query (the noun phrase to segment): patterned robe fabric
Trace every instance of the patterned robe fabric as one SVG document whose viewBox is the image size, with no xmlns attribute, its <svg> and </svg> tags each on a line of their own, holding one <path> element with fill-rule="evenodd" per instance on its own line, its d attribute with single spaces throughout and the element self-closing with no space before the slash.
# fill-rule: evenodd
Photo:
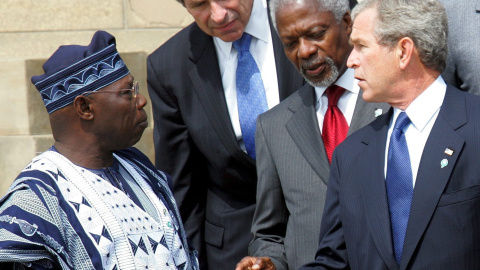
<svg viewBox="0 0 480 270">
<path fill-rule="evenodd" d="M 47 151 L 33 159 L 12 184 L 6 195 L 0 201 L 0 262 L 11 262 L 21 269 L 104 269 L 108 270 L 133 269 L 165 269 L 194 270 L 199 269 L 195 251 L 189 251 L 185 234 L 177 208 L 169 187 L 170 178 L 156 169 L 147 157 L 134 148 L 115 152 L 114 157 L 130 175 L 150 200 L 161 217 L 159 222 L 138 206 L 124 193 L 106 180 L 86 169 L 75 165 L 56 151 Z M 165 230 L 167 224 L 171 229 Z"/>
</svg>

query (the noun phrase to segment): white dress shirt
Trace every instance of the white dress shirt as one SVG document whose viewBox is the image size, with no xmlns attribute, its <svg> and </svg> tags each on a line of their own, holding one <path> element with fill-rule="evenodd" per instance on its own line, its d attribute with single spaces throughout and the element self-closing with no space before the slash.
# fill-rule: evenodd
<svg viewBox="0 0 480 270">
<path fill-rule="evenodd" d="M 445 96 L 446 90 L 446 84 L 440 75 L 432 84 L 409 105 L 405 112 L 412 122 L 404 127 L 404 131 L 410 158 L 412 172 L 413 186 L 415 186 L 416 178 L 424 147 L 437 117 Z M 394 113 L 390 122 L 386 144 L 384 176 L 386 177 L 388 162 L 388 154 L 390 138 L 396 120 L 398 116 L 402 111 L 398 108 L 394 108 Z"/>
<path fill-rule="evenodd" d="M 273 47 L 271 33 L 268 18 L 266 0 L 254 0 L 250 19 L 244 31 L 253 36 L 250 47 L 250 52 L 255 60 L 260 71 L 266 94 L 268 108 L 272 108 L 279 103 L 279 94 L 277 77 Z M 236 86 L 237 50 L 232 46 L 232 42 L 225 42 L 215 36 L 214 41 L 216 49 L 222 81 L 225 93 L 226 101 L 230 117 L 234 131 L 242 149 L 245 150 L 243 142 L 238 112 Z"/>
<path fill-rule="evenodd" d="M 356 103 L 360 89 L 358 85 L 358 81 L 354 77 L 354 69 L 348 68 L 337 80 L 334 84 L 342 87 L 346 90 L 339 99 L 337 106 L 341 111 L 345 118 L 348 126 L 350 126 L 353 115 L 355 109 Z M 315 87 L 315 90 L 317 101 L 316 107 L 318 123 L 321 133 L 323 129 L 323 124 L 324 116 L 327 110 L 328 106 L 328 99 L 325 93 L 327 87 Z"/>
</svg>

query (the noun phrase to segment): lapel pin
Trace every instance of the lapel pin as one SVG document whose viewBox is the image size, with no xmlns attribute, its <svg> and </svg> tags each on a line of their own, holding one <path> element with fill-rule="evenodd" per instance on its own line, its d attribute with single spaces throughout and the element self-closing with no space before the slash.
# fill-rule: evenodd
<svg viewBox="0 0 480 270">
<path fill-rule="evenodd" d="M 454 150 L 447 147 L 444 152 L 446 154 L 450 156 L 452 156 L 452 155 L 454 152 Z"/>
<path fill-rule="evenodd" d="M 443 159 L 440 163 L 441 167 L 442 168 L 446 167 L 448 164 L 448 160 L 447 159 Z"/>
<path fill-rule="evenodd" d="M 377 117 L 381 115 L 382 115 L 383 111 L 381 108 L 377 108 L 374 113 L 375 113 L 375 117 Z"/>
</svg>

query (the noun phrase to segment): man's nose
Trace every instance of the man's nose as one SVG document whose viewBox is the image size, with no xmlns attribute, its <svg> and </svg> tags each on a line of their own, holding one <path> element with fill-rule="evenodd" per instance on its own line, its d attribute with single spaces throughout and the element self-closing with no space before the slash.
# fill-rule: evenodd
<svg viewBox="0 0 480 270">
<path fill-rule="evenodd" d="M 311 55 L 317 52 L 317 48 L 313 43 L 312 41 L 302 38 L 299 41 L 299 45 L 298 56 L 299 58 L 306 59 L 310 58 Z"/>
<path fill-rule="evenodd" d="M 351 68 L 355 68 L 354 69 L 359 67 L 359 61 L 357 55 L 357 53 L 355 49 L 353 49 L 350 54 L 347 60 L 347 67 Z"/>
<path fill-rule="evenodd" d="M 227 13 L 227 9 L 224 8 L 221 4 L 216 1 L 211 1 L 210 7 L 211 13 L 211 20 L 218 24 L 222 23 L 225 19 Z"/>
<path fill-rule="evenodd" d="M 144 96 L 140 93 L 139 92 L 136 98 L 136 103 L 137 109 L 141 109 L 145 107 L 147 104 L 148 103 L 146 97 Z"/>
</svg>

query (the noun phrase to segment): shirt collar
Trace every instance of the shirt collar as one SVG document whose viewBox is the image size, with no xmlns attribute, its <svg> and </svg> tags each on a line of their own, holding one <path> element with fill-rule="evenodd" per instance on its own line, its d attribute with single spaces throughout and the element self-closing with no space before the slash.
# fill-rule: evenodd
<svg viewBox="0 0 480 270">
<path fill-rule="evenodd" d="M 337 85 L 355 94 L 358 94 L 359 92 L 358 80 L 354 78 L 354 70 L 350 68 L 347 68 L 343 74 L 337 80 L 333 85 Z M 318 102 L 328 87 L 315 87 L 316 98 Z"/>
<path fill-rule="evenodd" d="M 252 11 L 249 22 L 246 27 L 245 31 L 258 39 L 264 41 L 262 42 L 268 43 L 270 39 L 269 34 L 270 36 L 270 28 L 268 18 L 267 9 L 267 5 L 266 0 L 254 0 Z"/>
<path fill-rule="evenodd" d="M 446 90 L 446 84 L 442 77 L 440 76 L 424 91 L 409 105 L 405 111 L 406 113 L 417 130 L 422 131 L 440 108 L 443 102 L 445 96 Z M 392 123 L 395 123 L 396 119 L 401 112 L 401 110 L 397 108 L 394 108 L 394 117 Z"/>
<path fill-rule="evenodd" d="M 252 10 L 249 21 L 244 31 L 261 41 L 265 43 L 269 43 L 270 39 L 270 27 L 268 19 L 267 9 L 267 5 L 266 0 L 254 0 L 253 3 Z M 232 47 L 233 42 L 226 42 L 217 37 L 214 37 L 214 41 L 219 51 L 224 57 L 228 59 L 231 55 Z"/>
</svg>

